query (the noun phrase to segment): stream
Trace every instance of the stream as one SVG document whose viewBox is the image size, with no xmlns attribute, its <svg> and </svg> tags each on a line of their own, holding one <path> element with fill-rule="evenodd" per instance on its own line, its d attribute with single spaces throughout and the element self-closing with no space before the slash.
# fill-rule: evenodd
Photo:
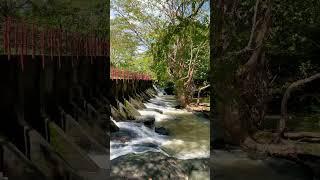
<svg viewBox="0 0 320 180">
<path fill-rule="evenodd" d="M 124 155 L 132 153 L 144 153 L 150 151 L 155 152 L 159 152 L 167 156 L 182 159 L 209 158 L 210 152 L 210 140 L 210 127 L 209 120 L 182 109 L 175 108 L 178 104 L 174 96 L 165 95 L 160 91 L 158 89 L 158 95 L 154 98 L 145 103 L 146 109 L 138 111 L 143 116 L 155 116 L 155 127 L 149 128 L 141 123 L 127 122 L 115 122 L 120 129 L 120 131 L 116 133 L 111 137 L 110 148 L 110 156 L 111 160 Z M 162 135 L 154 131 L 156 126 L 164 128 L 168 131 L 168 135 Z"/>
</svg>

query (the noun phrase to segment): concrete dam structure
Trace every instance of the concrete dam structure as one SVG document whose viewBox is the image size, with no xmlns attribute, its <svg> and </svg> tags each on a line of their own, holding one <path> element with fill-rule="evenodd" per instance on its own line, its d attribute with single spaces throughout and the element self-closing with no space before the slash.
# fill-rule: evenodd
<svg viewBox="0 0 320 180">
<path fill-rule="evenodd" d="M 61 29 L 49 28 L 7 18 L 1 27 L 3 32 L 0 61 L 0 112 L 1 116 L 0 135 L 0 179 L 5 176 L 10 180 L 42 180 L 46 179 L 59 180 L 79 180 L 83 179 L 98 180 L 108 179 L 110 169 L 109 158 L 109 144 L 111 105 L 116 106 L 118 101 L 122 103 L 132 95 L 142 93 L 152 86 L 152 80 L 146 75 L 115 70 L 110 71 L 110 61 L 108 40 L 103 39 L 95 34 L 86 34 L 72 33 Z"/>
</svg>

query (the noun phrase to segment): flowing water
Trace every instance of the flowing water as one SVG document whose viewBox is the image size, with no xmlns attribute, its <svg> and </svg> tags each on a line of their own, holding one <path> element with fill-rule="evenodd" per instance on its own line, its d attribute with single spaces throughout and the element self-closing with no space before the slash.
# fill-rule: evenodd
<svg viewBox="0 0 320 180">
<path fill-rule="evenodd" d="M 174 96 L 165 95 L 159 91 L 157 96 L 145 103 L 146 109 L 138 111 L 143 116 L 155 116 L 155 127 L 163 127 L 168 130 L 169 134 L 167 136 L 156 133 L 154 127 L 147 127 L 141 123 L 127 122 L 115 122 L 120 129 L 119 132 L 111 134 L 110 151 L 111 160 L 124 155 L 132 153 L 140 154 L 150 151 L 155 152 L 159 152 L 165 155 L 181 159 L 209 158 L 210 154 L 210 139 L 209 120 L 198 116 L 185 110 L 175 108 L 178 104 Z M 300 165 L 290 161 L 274 158 L 253 158 L 239 149 L 237 150 L 213 150 L 211 153 L 210 164 L 214 173 L 210 177 L 219 180 L 228 180 L 241 179 L 254 180 L 258 179 L 265 180 L 306 180 L 313 179 L 310 170 Z M 209 173 L 196 174 L 192 179 L 198 180 L 203 179 L 208 179 Z"/>
<path fill-rule="evenodd" d="M 110 141 L 111 160 L 120 156 L 131 153 L 141 153 L 149 151 L 160 152 L 168 156 L 175 157 L 180 159 L 209 158 L 210 151 L 209 142 L 210 144 L 209 120 L 198 116 L 185 110 L 175 108 L 178 104 L 174 96 L 165 95 L 159 91 L 157 96 L 145 104 L 147 109 L 139 111 L 141 115 L 149 116 L 151 115 L 155 117 L 155 127 L 163 127 L 168 130 L 169 134 L 167 136 L 156 133 L 154 128 L 147 127 L 140 123 L 128 122 L 115 122 L 120 129 L 120 131 L 114 134 Z"/>
</svg>

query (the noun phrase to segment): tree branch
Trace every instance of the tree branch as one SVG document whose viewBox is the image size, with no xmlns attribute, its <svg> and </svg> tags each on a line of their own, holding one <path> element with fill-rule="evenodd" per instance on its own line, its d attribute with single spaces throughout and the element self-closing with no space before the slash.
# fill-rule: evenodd
<svg viewBox="0 0 320 180">
<path fill-rule="evenodd" d="M 200 101 L 200 97 L 201 91 L 211 86 L 209 85 L 211 84 L 207 85 L 203 87 L 201 87 L 198 91 L 197 101 L 196 105 L 199 105 Z"/>
<path fill-rule="evenodd" d="M 293 82 L 287 89 L 282 99 L 281 106 L 281 116 L 279 124 L 279 137 L 283 137 L 286 126 L 286 124 L 288 117 L 288 112 L 287 107 L 288 101 L 290 98 L 292 92 L 297 89 L 301 86 L 303 86 L 307 83 L 311 82 L 317 79 L 320 79 L 320 73 L 318 73 L 314 75 L 304 79 Z"/>
</svg>

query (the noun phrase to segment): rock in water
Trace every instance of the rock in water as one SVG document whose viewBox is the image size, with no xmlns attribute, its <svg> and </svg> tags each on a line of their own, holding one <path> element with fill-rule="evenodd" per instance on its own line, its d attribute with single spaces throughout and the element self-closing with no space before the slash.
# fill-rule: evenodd
<svg viewBox="0 0 320 180">
<path fill-rule="evenodd" d="M 122 129 L 118 131 L 111 134 L 111 139 L 112 141 L 116 141 L 127 142 L 133 139 L 138 137 L 138 135 L 134 132 L 131 131 L 127 129 Z"/>
<path fill-rule="evenodd" d="M 132 178 L 144 180 L 149 178 L 156 179 L 166 180 L 173 179 L 189 179 L 202 180 L 209 179 L 209 159 L 200 159 L 180 160 L 172 157 L 168 157 L 158 152 L 148 152 L 141 154 L 130 154 L 123 156 L 121 156 L 111 161 L 111 176 L 114 177 Z"/>
<path fill-rule="evenodd" d="M 150 128 L 154 126 L 155 121 L 155 117 L 153 116 L 136 116 L 134 122 L 138 123 L 142 123 L 146 126 Z"/>
<path fill-rule="evenodd" d="M 163 114 L 163 111 L 158 109 L 152 108 L 147 108 L 143 110 L 146 111 L 154 111 L 160 114 Z"/>
<path fill-rule="evenodd" d="M 162 127 L 155 127 L 155 132 L 159 133 L 157 134 L 165 135 L 169 135 L 169 132 L 166 128 Z"/>
</svg>

